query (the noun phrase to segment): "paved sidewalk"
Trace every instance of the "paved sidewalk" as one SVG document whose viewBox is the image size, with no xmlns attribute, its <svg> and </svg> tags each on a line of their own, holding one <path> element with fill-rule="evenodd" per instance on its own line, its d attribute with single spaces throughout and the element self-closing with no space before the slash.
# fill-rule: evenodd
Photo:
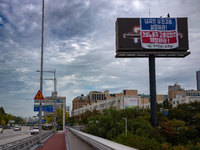
<svg viewBox="0 0 200 150">
<path fill-rule="evenodd" d="M 65 140 L 65 136 L 64 133 L 57 133 L 54 135 L 43 144 L 43 148 L 39 148 L 38 150 L 66 150 Z"/>
</svg>

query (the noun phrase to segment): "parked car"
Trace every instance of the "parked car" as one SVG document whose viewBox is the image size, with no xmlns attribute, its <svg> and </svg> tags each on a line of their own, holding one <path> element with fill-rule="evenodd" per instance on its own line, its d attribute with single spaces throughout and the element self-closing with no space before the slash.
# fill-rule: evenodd
<svg viewBox="0 0 200 150">
<path fill-rule="evenodd" d="M 39 134 L 39 128 L 37 127 L 33 127 L 33 129 L 31 129 L 31 135 L 38 134 Z"/>
<path fill-rule="evenodd" d="M 0 133 L 3 133 L 3 128 L 4 127 L 0 126 Z"/>
<path fill-rule="evenodd" d="M 13 128 L 13 131 L 20 131 L 21 129 L 22 128 L 17 126 Z"/>
</svg>

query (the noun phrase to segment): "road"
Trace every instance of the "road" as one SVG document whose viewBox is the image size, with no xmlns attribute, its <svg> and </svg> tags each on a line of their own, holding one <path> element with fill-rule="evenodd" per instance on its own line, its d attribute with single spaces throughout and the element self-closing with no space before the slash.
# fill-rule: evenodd
<svg viewBox="0 0 200 150">
<path fill-rule="evenodd" d="M 32 136 L 31 133 L 30 127 L 28 126 L 21 126 L 21 131 L 13 131 L 13 129 L 4 129 L 4 130 L 2 134 L 0 134 L 0 145 L 6 144 L 11 142 L 16 141 L 21 139 L 26 138 L 30 136 Z"/>
</svg>

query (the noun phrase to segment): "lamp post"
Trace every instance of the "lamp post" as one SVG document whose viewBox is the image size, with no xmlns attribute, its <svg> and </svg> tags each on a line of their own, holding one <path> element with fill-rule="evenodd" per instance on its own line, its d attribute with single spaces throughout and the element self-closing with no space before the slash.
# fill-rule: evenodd
<svg viewBox="0 0 200 150">
<path fill-rule="evenodd" d="M 43 43 L 44 39 L 43 35 L 44 31 L 44 0 L 42 2 L 42 30 L 41 45 L 41 67 L 40 82 L 40 90 L 42 94 L 43 90 L 42 92 L 43 89 Z M 39 117 L 39 144 L 42 144 L 41 137 L 42 121 L 42 102 L 40 101 Z"/>
<path fill-rule="evenodd" d="M 125 128 L 126 132 L 126 137 L 127 135 L 127 118 L 123 118 L 121 119 L 125 119 L 125 127 L 126 129 Z"/>
</svg>

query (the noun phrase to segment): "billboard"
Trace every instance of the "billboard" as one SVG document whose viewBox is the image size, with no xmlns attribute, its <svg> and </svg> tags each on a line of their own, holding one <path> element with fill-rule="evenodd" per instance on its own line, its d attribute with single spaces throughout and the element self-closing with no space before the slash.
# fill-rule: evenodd
<svg viewBox="0 0 200 150">
<path fill-rule="evenodd" d="M 127 108 L 139 107 L 139 97 L 124 97 L 124 109 Z"/>
<path fill-rule="evenodd" d="M 116 52 L 121 52 L 142 51 L 170 51 L 174 50 L 175 51 L 186 51 L 189 49 L 188 40 L 188 25 L 187 18 L 117 18 L 116 25 Z"/>
</svg>

